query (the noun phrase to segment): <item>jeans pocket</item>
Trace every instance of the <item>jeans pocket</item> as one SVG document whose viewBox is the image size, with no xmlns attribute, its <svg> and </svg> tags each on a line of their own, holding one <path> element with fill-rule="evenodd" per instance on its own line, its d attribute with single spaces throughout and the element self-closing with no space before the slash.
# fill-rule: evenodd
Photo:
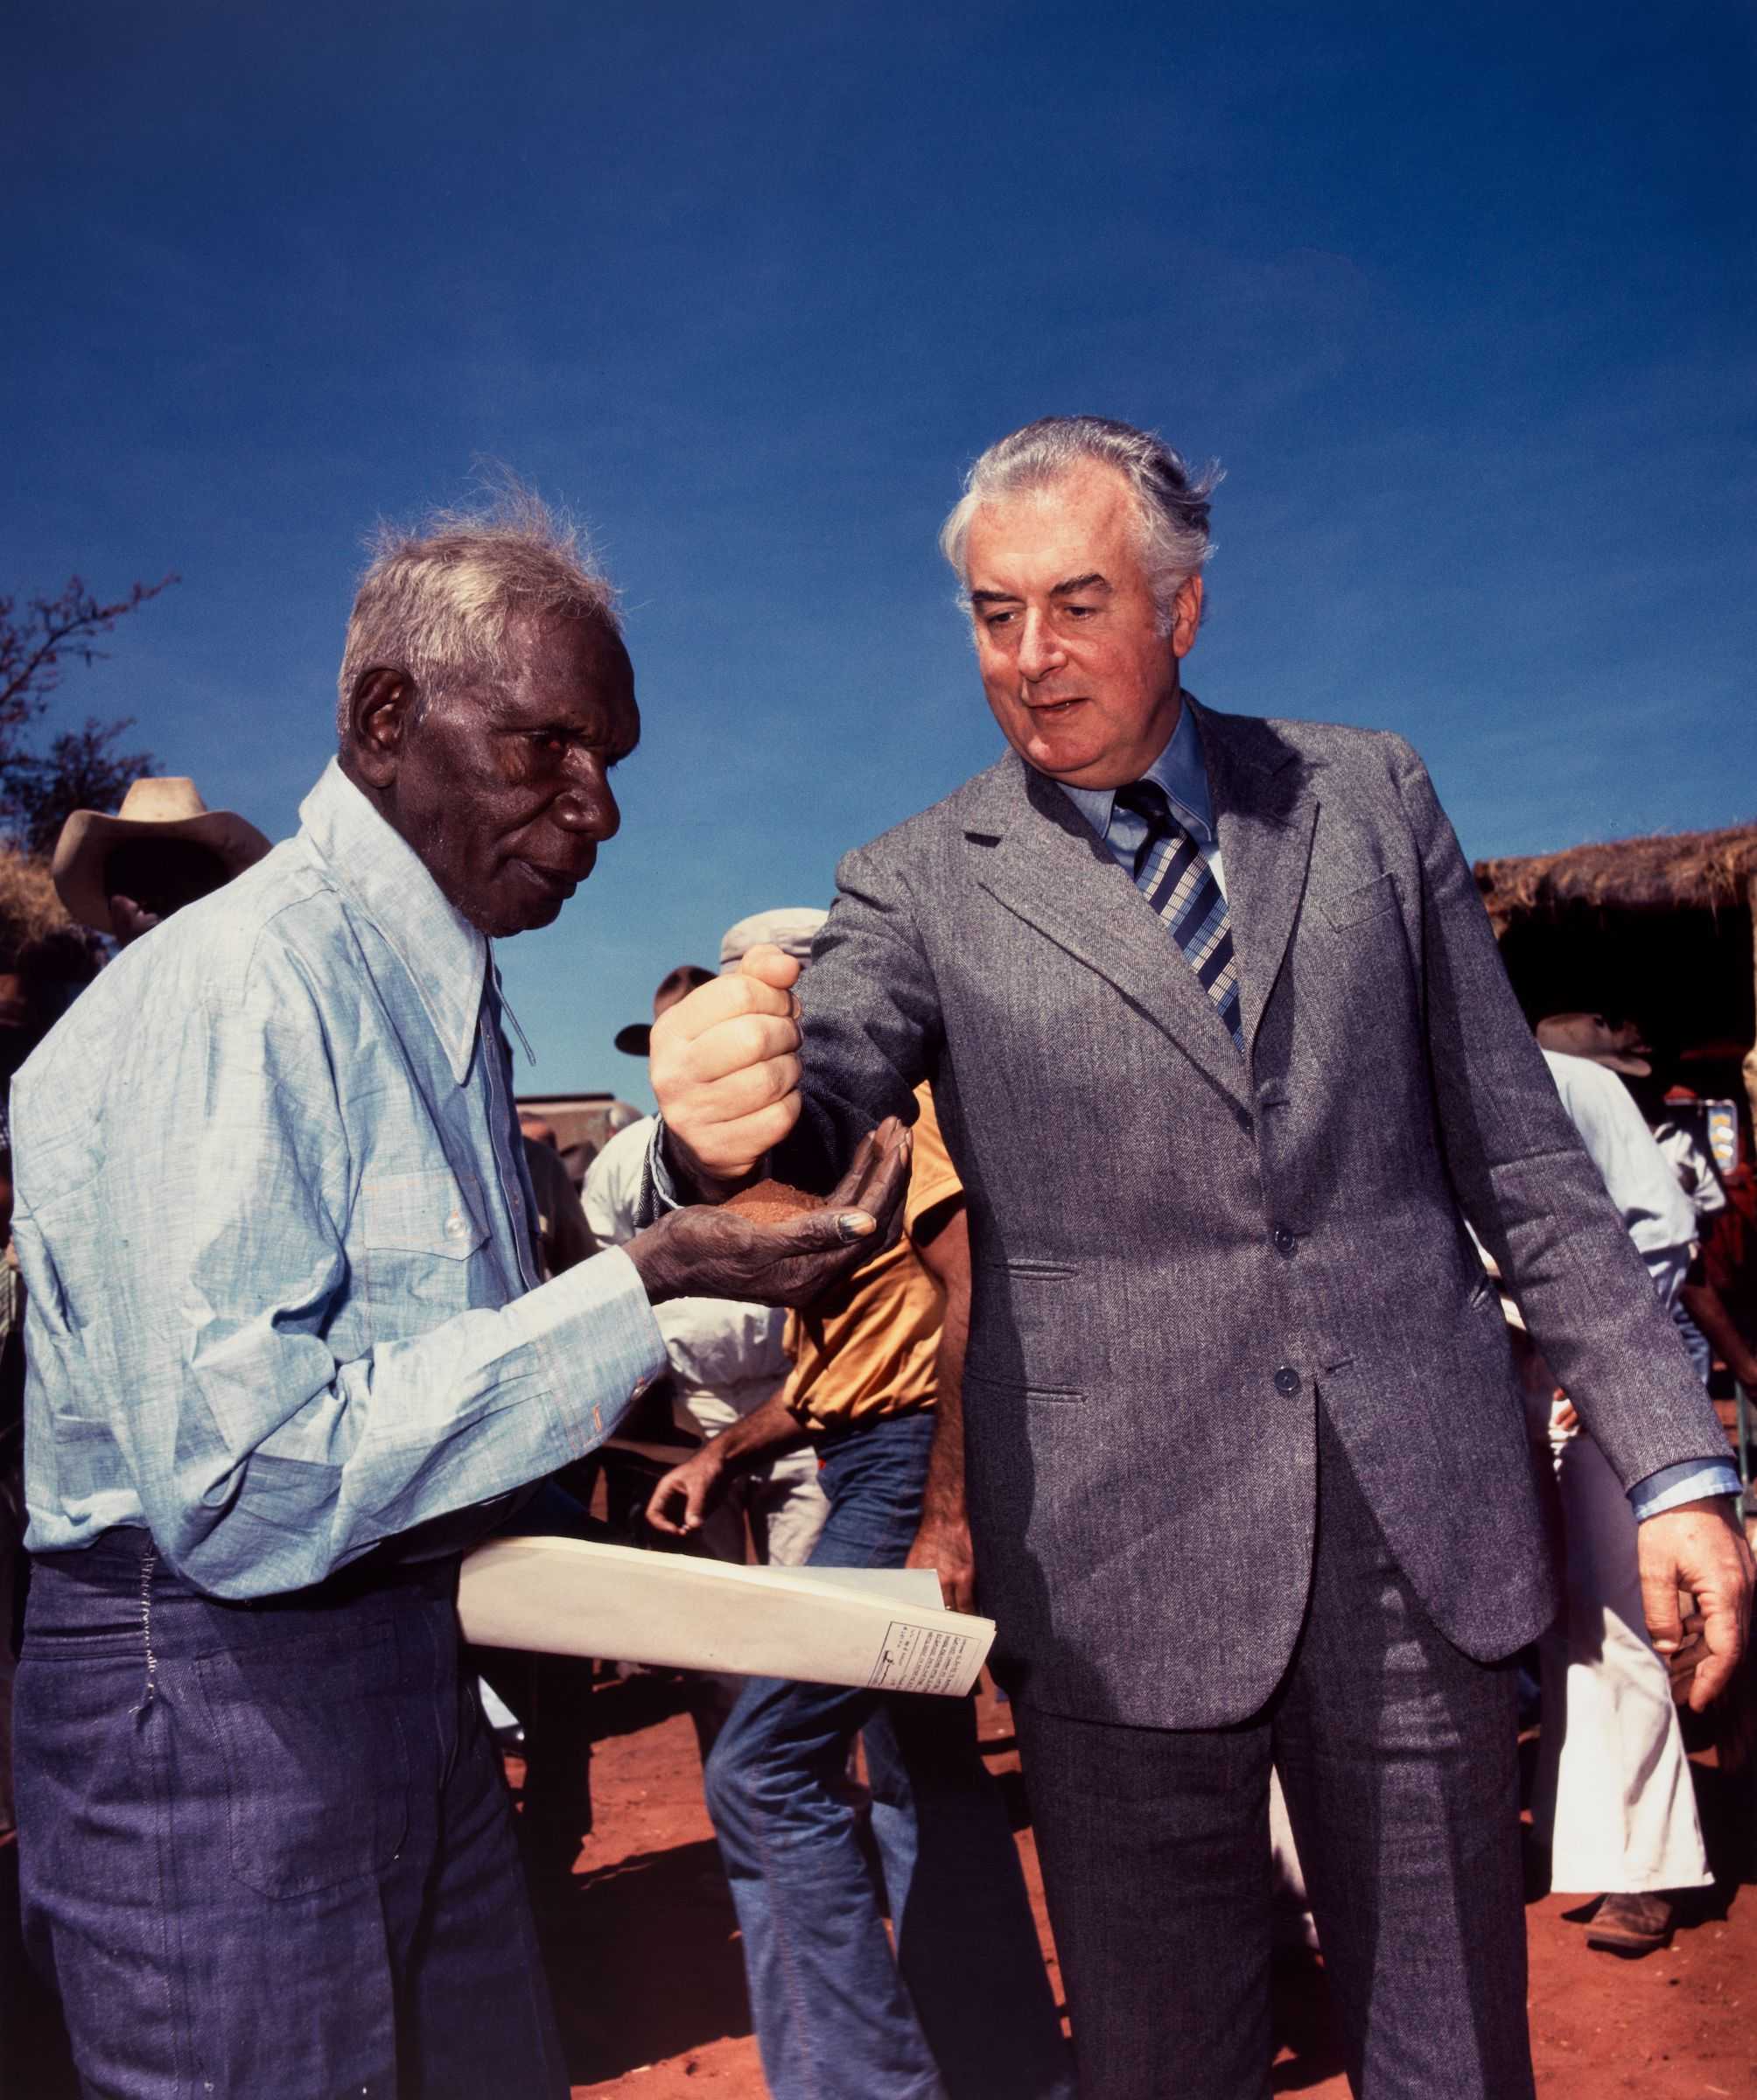
<svg viewBox="0 0 1757 2100">
<path fill-rule="evenodd" d="M 381 1873 L 403 1844 L 408 1819 L 409 1758 L 399 1713 L 398 1660 L 394 1628 L 385 1625 L 364 1634 L 338 1627 L 338 1640 L 268 1642 L 202 1657 L 193 1666 L 225 1770 L 231 1871 L 238 1880 L 271 1899 L 296 1898 Z"/>
</svg>

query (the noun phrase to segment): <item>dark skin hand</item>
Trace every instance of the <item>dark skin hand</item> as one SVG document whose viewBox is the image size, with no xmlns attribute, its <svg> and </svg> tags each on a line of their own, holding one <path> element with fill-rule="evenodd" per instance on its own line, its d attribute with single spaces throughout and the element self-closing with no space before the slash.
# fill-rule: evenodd
<svg viewBox="0 0 1757 2100">
<path fill-rule="evenodd" d="M 785 1404 L 783 1392 L 777 1392 L 770 1400 L 708 1443 L 659 1480 L 645 1511 L 648 1522 L 657 1530 L 682 1538 L 700 1529 L 736 1474 L 806 1441 L 806 1432 Z"/>
<path fill-rule="evenodd" d="M 760 1222 L 724 1208 L 697 1205 L 672 1212 L 626 1243 L 624 1250 L 634 1264 L 652 1303 L 685 1295 L 717 1296 L 773 1306 L 804 1306 L 855 1268 L 886 1235 L 907 1185 L 911 1135 L 897 1118 L 888 1118 L 860 1142 L 847 1172 L 819 1208 L 781 1222 Z"/>
<path fill-rule="evenodd" d="M 961 1388 L 969 1316 L 970 1262 L 967 1220 L 962 1198 L 939 1207 L 916 1223 L 914 1243 L 947 1295 L 936 1368 L 936 1424 L 920 1526 L 905 1565 L 935 1571 L 948 1609 L 975 1610 L 974 1563 L 964 1507 Z M 662 1532 L 682 1537 L 699 1529 L 735 1474 L 805 1440 L 805 1432 L 780 1394 L 703 1447 L 659 1480 L 647 1507 L 648 1522 Z"/>
</svg>

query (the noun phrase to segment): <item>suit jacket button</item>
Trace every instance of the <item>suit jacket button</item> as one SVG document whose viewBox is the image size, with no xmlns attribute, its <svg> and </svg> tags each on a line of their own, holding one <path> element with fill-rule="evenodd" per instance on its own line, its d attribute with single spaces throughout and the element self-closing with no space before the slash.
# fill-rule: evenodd
<svg viewBox="0 0 1757 2100">
<path fill-rule="evenodd" d="M 1284 1226 L 1278 1226 L 1274 1228 L 1271 1237 L 1274 1247 L 1283 1256 L 1291 1257 L 1297 1249 L 1297 1236 L 1289 1228 Z"/>
<path fill-rule="evenodd" d="M 1299 1392 L 1301 1382 L 1299 1374 L 1291 1367 L 1283 1366 L 1275 1372 L 1273 1382 L 1277 1391 L 1284 1396 L 1291 1396 Z"/>
<path fill-rule="evenodd" d="M 1247 1110 L 1242 1109 L 1236 1111 L 1236 1121 L 1240 1130 L 1249 1137 L 1253 1133 L 1255 1125 L 1253 1116 Z"/>
</svg>

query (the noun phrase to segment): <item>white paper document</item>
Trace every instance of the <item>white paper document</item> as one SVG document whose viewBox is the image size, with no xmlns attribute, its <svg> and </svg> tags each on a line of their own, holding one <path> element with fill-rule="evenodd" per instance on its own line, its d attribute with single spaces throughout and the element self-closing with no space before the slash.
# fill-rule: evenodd
<svg viewBox="0 0 1757 2100">
<path fill-rule="evenodd" d="M 951 1696 L 969 1692 L 994 1640 L 993 1620 L 944 1609 L 931 1571 L 794 1569 L 748 1566 L 560 1537 L 515 1537 L 490 1542 L 464 1560 L 458 1607 L 466 1639 L 479 1645 Z"/>
</svg>

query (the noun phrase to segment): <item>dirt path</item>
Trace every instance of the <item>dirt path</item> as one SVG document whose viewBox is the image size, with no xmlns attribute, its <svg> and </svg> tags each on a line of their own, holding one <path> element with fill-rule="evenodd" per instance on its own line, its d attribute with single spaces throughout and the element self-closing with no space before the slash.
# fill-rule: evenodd
<svg viewBox="0 0 1757 2100">
<path fill-rule="evenodd" d="M 540 1913 L 578 2099 L 617 2094 L 635 2100 L 762 2100 L 766 2091 L 749 2024 L 736 1924 L 702 1804 L 695 1737 L 671 1685 L 648 1677 L 599 1689 L 593 1699 L 611 1732 L 600 1740 L 593 1768 L 597 1831 L 584 1841 L 571 1877 L 550 1886 Z M 1728 1882 L 1705 1894 L 1698 1914 L 1665 1952 L 1633 1964 L 1586 1950 L 1577 1898 L 1539 1896 L 1528 1905 L 1534 2043 L 1542 2100 L 1700 2100 L 1757 2093 L 1757 1886 Z M 1276 2092 L 1344 2100 L 1347 2092 L 1320 1967 L 1292 1962 L 1278 1978 Z M 1712 1851 L 1736 1857 L 1740 1828 L 1748 1833 L 1757 1779 L 1735 1790 L 1710 1768 L 1698 1774 Z M 982 1727 L 998 1774 L 1017 1772 L 1005 1708 L 985 1704 Z M 1042 1904 L 1029 1829 L 1018 1839 L 1040 1922 Z"/>
</svg>

